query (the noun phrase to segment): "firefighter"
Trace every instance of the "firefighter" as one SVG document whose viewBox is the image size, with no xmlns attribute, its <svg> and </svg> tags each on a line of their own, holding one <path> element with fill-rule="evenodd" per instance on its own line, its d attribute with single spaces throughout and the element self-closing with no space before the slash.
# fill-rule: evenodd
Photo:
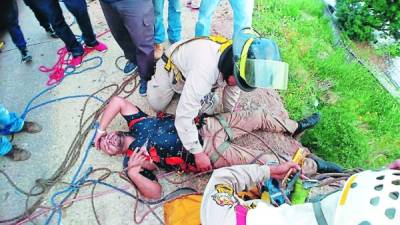
<svg viewBox="0 0 400 225">
<path fill-rule="evenodd" d="M 288 64 L 282 62 L 277 44 L 272 40 L 264 38 L 252 29 L 242 29 L 234 38 L 233 41 L 220 37 L 208 37 L 196 38 L 176 43 L 168 49 L 157 63 L 156 72 L 149 83 L 148 90 L 148 100 L 151 107 L 157 111 L 164 111 L 175 93 L 179 93 L 180 97 L 176 111 L 175 126 L 185 149 L 196 156 L 196 166 L 202 170 L 211 169 L 210 159 L 204 154 L 204 149 L 199 140 L 196 126 L 193 122 L 195 118 L 204 114 L 213 114 L 214 108 L 218 99 L 215 94 L 215 90 L 220 87 L 224 87 L 222 101 L 224 108 L 224 112 L 232 112 L 236 107 L 241 91 L 249 92 L 259 88 L 266 88 L 285 89 L 287 85 Z"/>
</svg>

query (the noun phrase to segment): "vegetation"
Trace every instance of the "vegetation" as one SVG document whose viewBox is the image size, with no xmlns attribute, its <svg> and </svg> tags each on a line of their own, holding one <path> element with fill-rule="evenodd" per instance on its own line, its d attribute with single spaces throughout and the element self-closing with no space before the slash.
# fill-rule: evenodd
<svg viewBox="0 0 400 225">
<path fill-rule="evenodd" d="M 288 90 L 281 93 L 291 117 L 298 119 L 315 111 L 322 112 L 322 121 L 316 127 L 305 134 L 302 139 L 303 144 L 310 147 L 319 155 L 329 160 L 335 161 L 347 167 L 377 167 L 389 162 L 400 156 L 400 103 L 385 91 L 367 70 L 355 62 L 350 61 L 344 49 L 333 46 L 333 34 L 329 20 L 324 15 L 324 6 L 321 0 L 257 0 L 253 23 L 255 28 L 265 36 L 272 38 L 279 44 L 284 61 L 289 62 L 290 77 Z"/>
<path fill-rule="evenodd" d="M 393 44 L 378 46 L 376 53 L 381 56 L 388 55 L 392 57 L 399 56 L 400 56 L 400 43 L 393 43 Z"/>
<path fill-rule="evenodd" d="M 384 37 L 391 37 L 400 40 L 400 6 L 399 1 L 387 0 L 338 0 L 337 7 L 337 15 L 339 24 L 344 28 L 345 34 L 354 40 L 361 41 L 371 41 L 375 40 L 374 31 L 380 31 Z"/>
</svg>

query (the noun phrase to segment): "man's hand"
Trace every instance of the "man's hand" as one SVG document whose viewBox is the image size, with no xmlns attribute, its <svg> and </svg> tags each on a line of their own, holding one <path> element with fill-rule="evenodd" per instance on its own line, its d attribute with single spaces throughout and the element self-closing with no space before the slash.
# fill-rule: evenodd
<svg viewBox="0 0 400 225">
<path fill-rule="evenodd" d="M 100 147 L 100 138 L 107 135 L 107 132 L 103 132 L 103 133 L 98 132 L 97 131 L 96 136 L 94 140 L 94 144 L 97 150 L 98 149 L 99 151 Z"/>
<path fill-rule="evenodd" d="M 280 165 L 274 166 L 270 166 L 270 177 L 278 180 L 282 180 L 289 171 L 291 168 L 293 174 L 300 170 L 301 169 L 299 165 L 293 162 L 285 162 L 285 163 Z"/>
<path fill-rule="evenodd" d="M 128 169 L 129 173 L 139 173 L 143 165 L 146 160 L 146 157 L 142 154 L 144 154 L 145 148 L 144 150 L 143 148 L 138 151 L 136 151 L 138 149 L 135 149 L 135 151 L 132 155 L 129 159 L 128 164 Z"/>
<path fill-rule="evenodd" d="M 199 172 L 203 172 L 208 171 L 212 169 L 212 166 L 209 157 L 203 152 L 195 154 L 194 154 L 196 166 L 199 171 Z"/>
<path fill-rule="evenodd" d="M 400 159 L 397 159 L 397 160 L 390 164 L 388 167 L 390 169 L 400 170 Z"/>
</svg>

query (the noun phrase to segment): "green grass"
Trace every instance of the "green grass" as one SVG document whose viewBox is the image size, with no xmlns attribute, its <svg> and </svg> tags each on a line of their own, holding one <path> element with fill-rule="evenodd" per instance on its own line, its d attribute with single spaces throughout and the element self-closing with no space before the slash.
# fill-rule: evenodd
<svg viewBox="0 0 400 225">
<path fill-rule="evenodd" d="M 280 47 L 283 60 L 290 64 L 289 90 L 281 92 L 288 110 L 292 118 L 297 119 L 317 111 L 322 112 L 322 121 L 313 129 L 307 132 L 302 139 L 303 144 L 311 148 L 319 155 L 329 160 L 335 161 L 347 167 L 378 167 L 400 157 L 400 103 L 386 92 L 375 78 L 364 68 L 355 62 L 350 62 L 344 50 L 333 46 L 333 34 L 329 20 L 324 16 L 322 0 L 257 0 L 253 23 L 254 27 L 265 36 L 274 39 Z"/>
</svg>

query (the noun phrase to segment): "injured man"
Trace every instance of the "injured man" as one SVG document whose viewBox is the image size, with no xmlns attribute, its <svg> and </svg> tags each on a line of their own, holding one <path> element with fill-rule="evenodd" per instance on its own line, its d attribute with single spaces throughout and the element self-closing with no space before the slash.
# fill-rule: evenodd
<svg viewBox="0 0 400 225">
<path fill-rule="evenodd" d="M 154 199 L 161 197 L 162 188 L 152 171 L 158 168 L 168 171 L 177 170 L 188 172 L 204 172 L 197 169 L 196 164 L 196 156 L 185 149 L 181 142 L 174 125 L 174 117 L 170 115 L 149 116 L 130 102 L 120 97 L 113 97 L 105 109 L 101 118 L 95 141 L 96 148 L 109 155 L 125 155 L 123 165 L 129 178 L 135 185 L 143 197 Z M 257 111 L 248 111 L 225 113 L 205 118 L 201 118 L 196 122 L 204 153 L 208 156 L 214 169 L 233 165 L 254 163 L 265 164 L 277 163 L 281 160 L 270 151 L 262 151 L 244 147 L 231 143 L 234 139 L 256 130 L 293 135 L 298 134 L 315 125 L 319 120 L 319 114 L 315 114 L 298 122 L 288 119 L 277 118 L 262 110 Z M 342 172 L 341 168 L 334 164 L 323 160 L 310 154 L 304 161 L 303 168 L 305 175 L 312 175 L 318 172 Z M 115 117 L 120 113 L 128 123 L 129 132 L 116 131 L 107 133 L 106 128 Z M 287 147 L 287 152 L 293 152 L 302 146 L 294 143 Z"/>
</svg>

